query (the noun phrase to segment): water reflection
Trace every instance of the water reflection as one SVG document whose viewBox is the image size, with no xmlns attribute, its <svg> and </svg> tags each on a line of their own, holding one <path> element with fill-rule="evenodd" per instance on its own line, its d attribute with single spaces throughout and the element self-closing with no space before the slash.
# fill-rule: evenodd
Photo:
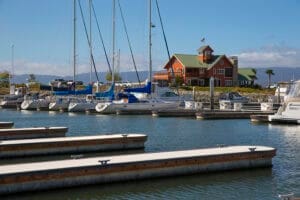
<svg viewBox="0 0 300 200">
<path fill-rule="evenodd" d="M 291 140 L 295 142 L 295 141 L 300 144 L 300 126 L 298 125 L 287 125 L 273 124 L 269 124 L 268 126 L 268 130 L 269 128 L 270 132 L 273 132 L 281 133 L 287 138 L 285 139 Z"/>
<path fill-rule="evenodd" d="M 300 126 L 282 125 L 254 125 L 248 120 L 197 120 L 189 118 L 154 118 L 150 116 L 125 116 L 71 113 L 56 113 L 29 111 L 0 110 L 0 120 L 15 122 L 15 127 L 50 126 L 69 126 L 68 136 L 85 135 L 101 135 L 111 133 L 143 133 L 148 135 L 148 139 L 145 145 L 145 152 L 155 152 L 214 147 L 218 144 L 235 145 L 261 145 L 275 147 L 278 153 L 273 160 L 273 168 L 265 170 L 254 170 L 238 172 L 215 173 L 207 175 L 199 175 L 148 180 L 127 183 L 88 186 L 70 189 L 55 190 L 11 197 L 6 199 L 132 199 L 271 199 L 277 199 L 277 195 L 294 192 L 296 196 L 300 196 L 300 135 Z"/>
<path fill-rule="evenodd" d="M 68 199 L 70 200 L 87 199 L 99 200 L 108 199 L 106 200 L 115 199 L 186 199 L 261 199 L 270 200 L 277 196 L 276 190 L 276 186 L 272 184 L 272 171 L 269 167 L 264 169 L 248 170 L 206 174 L 202 174 L 187 176 L 152 179 L 139 181 L 110 184 L 103 184 L 73 188 L 62 189 L 49 191 L 39 192 L 32 194 L 25 194 L 21 196 L 9 196 L 9 199 L 29 199 L 33 200 L 38 199 L 50 200 L 55 199 Z M 265 186 L 264 190 L 256 186 L 261 183 Z"/>
</svg>

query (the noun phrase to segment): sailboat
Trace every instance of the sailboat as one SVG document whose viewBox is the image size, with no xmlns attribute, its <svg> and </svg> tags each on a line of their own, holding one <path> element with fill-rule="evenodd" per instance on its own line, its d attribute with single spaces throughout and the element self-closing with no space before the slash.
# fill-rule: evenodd
<svg viewBox="0 0 300 200">
<path fill-rule="evenodd" d="M 54 96 L 51 100 L 50 104 L 49 105 L 49 110 L 57 111 L 60 110 L 68 110 L 69 107 L 71 102 L 80 102 L 84 100 L 84 95 L 91 95 L 93 92 L 93 86 L 91 83 L 86 86 L 85 89 L 80 90 L 76 90 L 76 83 L 75 79 L 76 73 L 76 0 L 74 0 L 73 3 L 74 8 L 73 19 L 73 28 L 74 26 L 73 35 L 73 64 L 73 73 L 74 71 L 73 78 L 73 82 L 71 86 L 68 90 L 62 91 L 53 91 Z"/>
<path fill-rule="evenodd" d="M 97 92 L 94 93 L 96 94 L 92 94 L 86 95 L 86 98 L 82 100 L 73 102 L 71 101 L 68 107 L 68 111 L 71 112 L 75 112 L 94 111 L 95 107 L 98 102 L 109 101 L 113 100 L 114 96 L 114 83 L 113 83 L 108 90 L 99 92 L 98 89 L 98 83 L 97 86 Z M 91 60 L 91 64 L 94 63 L 92 55 L 91 33 L 91 29 L 90 31 L 90 37 L 87 36 L 88 44 L 89 44 L 90 50 Z M 91 8 L 93 8 L 93 12 L 97 23 L 99 32 L 100 32 L 98 22 L 94 8 L 92 2 L 92 0 L 89 1 L 90 5 L 90 14 L 92 13 Z M 84 20 L 83 15 L 81 10 L 82 19 L 84 23 Z M 90 16 L 90 28 L 91 26 L 91 14 Z M 81 7 L 80 2 L 79 0 L 79 5 L 81 9 Z M 104 49 L 104 46 L 103 41 L 102 41 L 103 47 Z M 101 40 L 102 40 L 102 36 L 100 34 Z M 87 35 L 87 31 L 86 30 L 86 35 Z"/>
<path fill-rule="evenodd" d="M 151 43 L 152 45 L 151 38 L 152 21 L 151 18 L 151 0 L 149 0 L 149 77 L 144 87 L 138 88 L 132 88 L 124 89 L 125 93 L 120 94 L 119 100 L 115 100 L 111 102 L 103 102 L 97 104 L 95 108 L 97 112 L 104 114 L 114 114 L 118 111 L 130 111 L 142 113 L 143 112 L 147 113 L 150 111 L 164 109 L 173 109 L 179 107 L 182 103 L 179 101 L 166 101 L 161 99 L 157 96 L 153 96 L 152 91 L 152 85 L 151 81 L 152 77 L 152 66 Z M 134 93 L 142 93 L 146 94 L 146 98 L 142 98 L 138 99 Z"/>
<path fill-rule="evenodd" d="M 300 80 L 293 82 L 292 86 L 290 91 L 286 97 L 281 107 L 280 107 L 275 115 L 269 115 L 268 118 L 269 121 L 275 123 L 297 124 L 300 124 Z"/>
</svg>

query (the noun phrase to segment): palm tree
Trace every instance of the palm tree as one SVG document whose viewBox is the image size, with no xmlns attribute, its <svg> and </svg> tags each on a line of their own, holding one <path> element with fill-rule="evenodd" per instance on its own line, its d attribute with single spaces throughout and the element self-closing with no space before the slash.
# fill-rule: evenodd
<svg viewBox="0 0 300 200">
<path fill-rule="evenodd" d="M 271 82 L 271 76 L 275 74 L 274 73 L 272 69 L 268 69 L 264 72 L 268 75 L 268 88 L 270 88 Z"/>
</svg>

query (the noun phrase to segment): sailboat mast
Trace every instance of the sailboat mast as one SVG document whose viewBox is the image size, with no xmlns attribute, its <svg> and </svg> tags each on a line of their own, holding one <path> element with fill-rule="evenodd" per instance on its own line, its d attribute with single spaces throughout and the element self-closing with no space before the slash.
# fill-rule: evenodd
<svg viewBox="0 0 300 200">
<path fill-rule="evenodd" d="M 73 14 L 74 15 L 73 18 L 73 26 L 74 30 L 73 31 L 73 78 L 74 90 L 75 92 L 76 82 L 75 84 L 76 80 L 76 76 L 75 78 L 76 74 L 76 0 L 73 0 L 74 7 Z"/>
<path fill-rule="evenodd" d="M 91 18 L 92 9 L 91 11 L 92 5 L 92 0 L 89 0 L 89 24 L 90 22 L 89 26 L 90 30 L 88 31 L 90 31 L 89 36 L 90 34 L 90 84 L 92 81 L 92 65 L 93 67 L 92 58 L 92 16 Z"/>
<path fill-rule="evenodd" d="M 151 38 L 152 32 L 152 11 L 151 13 L 152 9 L 152 0 L 149 0 L 149 81 L 152 82 L 152 46 L 151 48 L 152 44 L 152 36 Z"/>
<path fill-rule="evenodd" d="M 114 83 L 115 65 L 115 0 L 113 0 L 113 7 L 112 16 L 113 14 L 112 21 L 112 32 L 113 36 L 112 41 L 112 83 Z"/>
<path fill-rule="evenodd" d="M 12 50 L 11 55 L 11 60 L 12 58 L 11 63 L 12 67 L 11 80 L 11 84 L 15 83 L 14 82 L 14 43 L 11 47 L 11 52 Z"/>
</svg>

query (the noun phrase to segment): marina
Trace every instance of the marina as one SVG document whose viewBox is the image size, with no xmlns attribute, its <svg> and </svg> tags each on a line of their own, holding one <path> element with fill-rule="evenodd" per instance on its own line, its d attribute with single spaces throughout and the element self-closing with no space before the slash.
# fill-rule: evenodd
<svg viewBox="0 0 300 200">
<path fill-rule="evenodd" d="M 74 153 L 96 152 L 107 151 L 125 150 L 134 149 L 144 149 L 144 144 L 147 140 L 147 136 L 143 134 L 115 134 L 113 135 L 87 136 L 68 137 L 60 138 L 47 138 L 37 139 L 15 140 L 2 141 L 0 144 L 0 158 L 10 158 L 27 156 L 46 155 Z"/>
<path fill-rule="evenodd" d="M 183 3 L 156 0 L 68 1 L 45 1 L 42 5 L 34 1 L 18 2 L 4 0 L 1 4 L 0 20 L 4 22 L 1 39 L 0 80 L 0 200 L 19 200 L 85 199 L 100 200 L 128 199 L 132 200 L 155 199 L 229 199 L 298 200 L 300 196 L 300 69 L 298 31 L 295 25 L 300 17 L 296 3 L 291 1 L 281 2 L 273 1 L 262 7 L 260 2 L 240 2 L 188 1 Z M 181 15 L 176 11 L 183 11 Z"/>
<path fill-rule="evenodd" d="M 22 139 L 26 139 L 52 137 L 65 137 L 65 135 L 68 130 L 68 128 L 66 127 L 33 127 L 29 128 L 14 128 L 4 129 L 0 129 L 0 140 L 5 140 Z"/>
<path fill-rule="evenodd" d="M 166 176 L 182 175 L 207 172 L 235 170 L 245 168 L 272 167 L 272 159 L 277 151 L 273 148 L 260 146 L 234 146 L 232 147 L 227 147 L 207 149 L 153 153 L 104 157 L 99 157 L 84 159 L 69 160 L 45 162 L 26 164 L 6 165 L 0 166 L 0 194 L 5 194 L 17 192 L 31 191 L 91 184 L 133 180 Z"/>
<path fill-rule="evenodd" d="M 11 195 L 7 196 L 8 199 L 57 198 L 66 198 L 75 199 L 79 197 L 83 197 L 91 196 L 96 199 L 117 198 L 127 197 L 127 195 L 135 195 L 141 198 L 143 197 L 146 189 L 152 198 L 156 198 L 160 197 L 169 198 L 171 193 L 164 194 L 164 191 L 174 190 L 170 197 L 179 197 L 186 198 L 190 195 L 195 196 L 200 192 L 203 197 L 224 195 L 229 198 L 232 195 L 236 195 L 236 191 L 246 191 L 238 195 L 239 198 L 244 199 L 255 192 L 255 197 L 262 196 L 267 197 L 263 199 L 273 199 L 280 194 L 285 194 L 293 191 L 296 197 L 300 195 L 297 192 L 298 184 L 300 180 L 296 175 L 297 171 L 294 167 L 286 168 L 282 166 L 297 166 L 300 164 L 297 158 L 299 154 L 295 149 L 299 148 L 300 142 L 298 134 L 299 130 L 299 126 L 292 126 L 290 127 L 270 124 L 262 125 L 254 125 L 249 123 L 249 119 L 209 120 L 197 120 L 190 118 L 184 118 L 168 117 L 158 118 L 146 115 L 142 116 L 128 115 L 106 115 L 51 112 L 21 111 L 2 109 L 0 117 L 5 113 L 6 121 L 14 121 L 19 127 L 40 126 L 47 121 L 47 126 L 59 126 L 68 125 L 69 129 L 67 136 L 86 136 L 96 132 L 101 136 L 100 129 L 104 136 L 106 133 L 137 132 L 147 134 L 148 138 L 145 148 L 145 153 L 155 153 L 169 151 L 180 151 L 190 149 L 208 148 L 220 146 L 244 145 L 267 146 L 276 147 L 277 151 L 276 155 L 273 159 L 273 167 L 264 169 L 254 169 L 250 170 L 221 173 L 208 173 L 180 177 L 160 178 L 149 181 L 147 179 L 137 182 L 129 182 L 125 185 L 122 183 L 117 183 L 106 185 L 92 185 L 66 189 L 62 190 L 53 190 L 40 192 Z M 229 190 L 224 185 L 229 185 L 233 190 Z M 116 190 L 120 191 L 116 197 Z M 183 190 L 177 191 L 180 186 Z M 5 166 L 5 161 L 0 164 Z M 166 126 L 166 124 L 172 124 L 172 126 Z M 212 183 L 215 187 L 210 187 Z"/>
</svg>

